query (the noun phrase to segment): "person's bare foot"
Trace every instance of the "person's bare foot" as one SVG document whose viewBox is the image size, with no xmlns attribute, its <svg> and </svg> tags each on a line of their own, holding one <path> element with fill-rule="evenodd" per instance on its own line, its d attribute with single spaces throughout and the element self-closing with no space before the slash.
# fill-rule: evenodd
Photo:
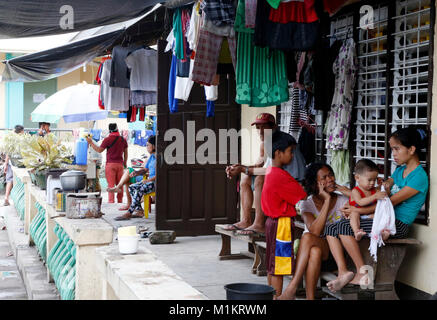
<svg viewBox="0 0 437 320">
<path fill-rule="evenodd" d="M 277 296 L 276 295 L 276 300 L 295 300 L 296 298 L 296 290 L 289 289 L 289 290 L 286 289 L 281 295 Z"/>
<path fill-rule="evenodd" d="M 356 273 L 354 278 L 350 281 L 350 283 L 355 285 L 359 285 L 363 284 L 364 285 L 368 284 L 370 279 L 367 273 Z"/>
<path fill-rule="evenodd" d="M 383 242 L 384 241 L 386 241 L 390 236 L 390 231 L 386 229 L 384 229 L 385 230 L 382 230 L 381 234 Z"/>
<path fill-rule="evenodd" d="M 354 277 L 354 273 L 350 271 L 348 272 L 347 272 L 338 276 L 337 279 L 331 281 L 327 283 L 328 289 L 332 292 L 336 292 L 340 290 L 351 281 Z"/>
<path fill-rule="evenodd" d="M 113 187 L 109 187 L 107 188 L 107 192 L 115 193 L 119 193 L 123 191 L 122 189 L 117 187 L 117 186 Z"/>
<path fill-rule="evenodd" d="M 365 234 L 366 236 L 366 231 L 365 233 L 363 229 L 358 229 L 360 230 L 356 230 L 358 231 L 354 233 L 356 241 L 360 241 Z"/>
</svg>

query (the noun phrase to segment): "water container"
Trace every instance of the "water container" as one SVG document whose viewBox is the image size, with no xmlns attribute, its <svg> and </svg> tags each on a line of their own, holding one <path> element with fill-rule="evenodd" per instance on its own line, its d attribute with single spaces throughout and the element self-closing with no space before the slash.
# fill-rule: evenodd
<svg viewBox="0 0 437 320">
<path fill-rule="evenodd" d="M 88 142 L 83 138 L 79 138 L 76 142 L 75 155 L 75 161 L 77 165 L 87 165 L 87 164 Z"/>
</svg>

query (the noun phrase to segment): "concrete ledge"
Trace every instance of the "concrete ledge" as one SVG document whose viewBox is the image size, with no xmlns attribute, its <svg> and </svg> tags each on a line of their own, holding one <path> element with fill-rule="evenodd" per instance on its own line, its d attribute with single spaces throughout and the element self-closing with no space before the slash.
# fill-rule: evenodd
<svg viewBox="0 0 437 320">
<path fill-rule="evenodd" d="M 23 231 L 23 223 L 19 218 L 17 213 L 13 206 L 12 206 L 2 208 L 7 228 L 9 241 L 16 260 L 17 266 L 24 283 L 28 299 L 31 300 L 59 300 L 59 295 L 55 286 L 54 283 L 48 283 L 47 278 L 47 271 L 35 247 L 29 246 L 28 242 L 28 238 Z"/>
<path fill-rule="evenodd" d="M 104 281 L 103 299 L 138 300 L 203 300 L 207 299 L 204 295 L 184 281 L 169 268 L 166 264 L 161 261 L 140 241 L 139 248 L 137 254 L 129 255 L 120 255 L 117 242 L 108 246 L 102 247 L 96 249 L 96 260 L 97 268 L 100 272 Z"/>
</svg>

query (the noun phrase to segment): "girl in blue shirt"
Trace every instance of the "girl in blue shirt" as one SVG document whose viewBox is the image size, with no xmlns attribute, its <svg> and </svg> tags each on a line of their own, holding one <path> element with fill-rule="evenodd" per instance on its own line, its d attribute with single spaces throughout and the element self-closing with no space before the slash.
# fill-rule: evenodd
<svg viewBox="0 0 437 320">
<path fill-rule="evenodd" d="M 398 238 L 406 238 L 408 234 L 409 228 L 416 218 L 421 208 L 425 202 L 429 184 L 428 177 L 424 169 L 420 164 L 421 150 L 425 142 L 424 136 L 416 129 L 412 127 L 400 129 L 391 134 L 389 142 L 394 160 L 398 166 L 390 178 L 383 183 L 385 189 L 390 191 L 390 199 L 394 207 L 395 215 L 396 234 L 391 237 Z M 352 259 L 357 269 L 359 271 L 364 264 L 364 261 L 357 242 L 353 236 L 353 232 L 348 219 L 341 220 L 338 227 L 339 235 L 344 247 Z M 343 212 L 346 217 L 353 211 L 357 211 L 361 214 L 369 214 L 374 212 L 376 205 L 360 208 L 354 208 L 346 205 Z M 371 233 L 373 221 L 369 219 L 365 220 L 360 220 L 360 226 L 367 234 Z M 367 276 L 366 274 L 357 273 L 351 283 L 354 284 L 359 284 L 362 277 Z M 385 236 L 389 235 L 388 231 L 385 231 Z"/>
</svg>

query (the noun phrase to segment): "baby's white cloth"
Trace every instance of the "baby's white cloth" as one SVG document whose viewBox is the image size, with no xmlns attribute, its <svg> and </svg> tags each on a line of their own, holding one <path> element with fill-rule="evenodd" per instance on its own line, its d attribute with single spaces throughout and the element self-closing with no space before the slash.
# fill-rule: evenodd
<svg viewBox="0 0 437 320">
<path fill-rule="evenodd" d="M 382 239 L 381 232 L 386 228 L 390 233 L 392 235 L 396 234 L 395 218 L 394 209 L 389 197 L 385 197 L 385 198 L 377 201 L 372 227 L 370 238 L 370 244 L 369 248 L 370 254 L 373 258 L 376 263 L 377 259 L 377 248 L 385 245 Z M 382 186 L 381 190 L 384 191 L 384 187 Z"/>
</svg>

